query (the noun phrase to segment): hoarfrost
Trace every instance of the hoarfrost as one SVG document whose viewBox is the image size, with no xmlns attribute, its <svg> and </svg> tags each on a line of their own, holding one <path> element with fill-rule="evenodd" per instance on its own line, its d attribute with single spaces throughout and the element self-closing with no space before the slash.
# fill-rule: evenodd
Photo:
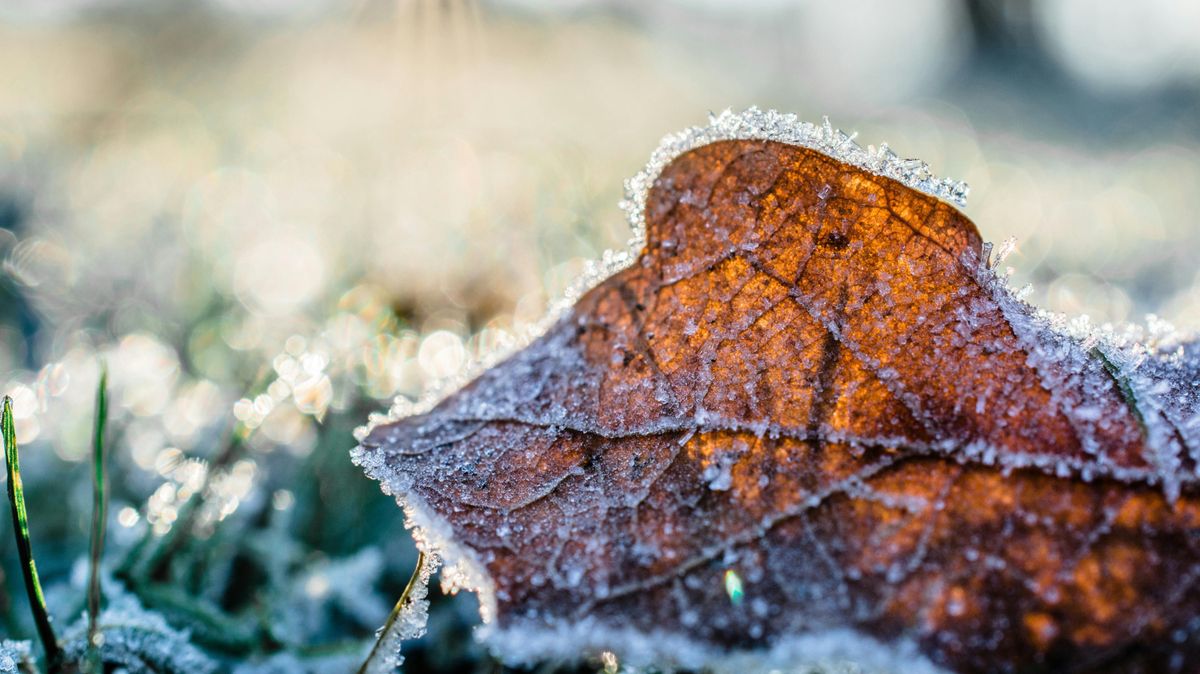
<svg viewBox="0 0 1200 674">
<path fill-rule="evenodd" d="M 0 641 L 0 674 L 17 673 L 21 665 L 32 660 L 31 645 L 28 641 L 5 640 Z"/>
<path fill-rule="evenodd" d="M 400 612 L 385 634 L 381 631 L 377 636 L 380 640 L 378 647 L 383 656 L 372 659 L 367 670 L 368 674 L 390 674 L 403 664 L 404 658 L 401 653 L 403 641 L 418 638 L 424 634 L 428 620 L 428 588 L 430 580 L 438 565 L 437 558 L 426 555 L 425 561 L 422 565 Z"/>
<path fill-rule="evenodd" d="M 884 143 L 863 148 L 855 142 L 856 134 L 848 134 L 833 127 L 826 116 L 820 125 L 803 121 L 797 115 L 752 107 L 740 113 L 727 109 L 719 114 L 710 116 L 708 126 L 690 128 L 665 137 L 643 170 L 626 182 L 626 197 L 621 203 L 634 232 L 634 250 L 640 249 L 645 237 L 645 208 L 648 194 L 655 180 L 665 167 L 682 154 L 704 145 L 725 140 L 769 140 L 816 150 L 836 159 L 875 174 L 895 179 L 908 186 L 961 207 L 965 206 L 970 187 L 964 182 L 935 176 L 926 163 L 918 159 L 901 159 Z M 827 190 L 821 198 L 829 196 Z"/>
<path fill-rule="evenodd" d="M 1055 396 L 1060 409 L 1074 424 L 1095 461 L 1086 467 L 1078 462 L 1059 461 L 1053 470 L 1064 476 L 1086 472 L 1088 478 L 1104 475 L 1127 481 L 1144 481 L 1160 485 L 1169 501 L 1177 499 L 1183 484 L 1200 480 L 1200 434 L 1188 421 L 1200 414 L 1200 341 L 1151 314 L 1145 324 L 1093 325 L 1086 316 L 1072 318 L 1037 308 L 1024 302 L 1024 292 L 1015 292 L 1007 285 L 1007 277 L 981 267 L 978 280 L 988 288 L 1029 357 L 1029 364 L 1042 374 L 1045 387 L 1054 393 L 1075 388 L 1080 394 L 1074 397 Z M 1114 384 L 1137 417 L 1145 435 L 1145 470 L 1121 466 L 1101 448 L 1102 440 L 1096 436 L 1105 430 L 1104 410 L 1088 402 L 1102 398 Z M 1014 465 L 1044 465 L 1044 461 L 1034 456 L 1010 458 Z"/>
<path fill-rule="evenodd" d="M 664 631 L 646 633 L 634 630 L 614 629 L 594 620 L 585 620 L 551 629 L 535 628 L 517 628 L 495 633 L 488 640 L 488 646 L 506 662 L 520 666 L 531 666 L 547 660 L 577 661 L 582 653 L 598 655 L 619 644 L 620 664 L 635 671 L 671 671 L 677 669 L 704 671 L 713 674 L 745 674 L 749 672 L 784 672 L 791 674 L 948 674 L 921 654 L 916 645 L 907 641 L 885 644 L 849 630 L 827 630 L 785 639 L 763 652 L 728 652 L 715 649 L 675 633 Z"/>
<path fill-rule="evenodd" d="M 158 672 L 166 674 L 204 674 L 216 671 L 217 664 L 189 642 L 189 632 L 173 629 L 160 614 L 144 609 L 133 595 L 117 593 L 109 598 L 108 607 L 98 616 L 98 623 L 101 637 L 100 654 L 107 668 L 124 668 L 132 672 Z M 66 631 L 63 651 L 67 661 L 81 661 L 87 653 L 87 622 L 85 614 Z"/>
<path fill-rule="evenodd" d="M 404 476 L 388 470 L 383 457 L 378 453 L 367 452 L 360 446 L 352 450 L 352 461 L 361 467 L 368 476 L 379 481 L 383 492 L 394 496 L 405 513 L 405 526 L 412 531 L 414 543 L 426 557 L 416 586 L 421 588 L 421 599 L 427 596 L 428 579 L 444 565 L 441 579 L 443 592 L 450 594 L 465 590 L 477 593 L 480 600 L 481 619 L 487 624 L 495 614 L 495 596 L 493 584 L 483 565 L 474 552 L 459 545 L 449 524 L 411 490 L 411 482 Z M 424 609 L 405 621 L 412 629 L 424 629 Z M 401 637 L 396 641 L 397 647 L 400 641 L 408 637 Z"/>
</svg>

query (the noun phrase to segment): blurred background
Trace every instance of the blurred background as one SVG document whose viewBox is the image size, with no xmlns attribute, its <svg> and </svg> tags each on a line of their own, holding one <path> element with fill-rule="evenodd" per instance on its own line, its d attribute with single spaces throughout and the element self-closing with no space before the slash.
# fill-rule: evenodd
<svg viewBox="0 0 1200 674">
<path fill-rule="evenodd" d="M 99 358 L 112 369 L 111 565 L 117 569 L 141 540 L 167 540 L 189 501 L 202 504 L 173 555 L 186 560 L 156 576 L 157 582 L 190 583 L 204 605 L 173 609 L 139 590 L 140 601 L 188 624 L 202 608 L 241 620 L 251 609 L 286 618 L 246 622 L 250 645 L 197 640 L 226 663 L 353 653 L 383 620 L 414 560 L 399 510 L 348 462 L 352 429 L 398 394 L 410 396 L 540 319 L 550 301 L 603 249 L 622 246 L 630 233 L 615 203 L 662 135 L 705 121 L 709 111 L 770 106 L 818 122 L 823 114 L 865 144 L 881 142 L 973 187 L 965 211 L 991 241 L 1015 237 L 1013 285 L 1033 284 L 1032 303 L 1099 322 L 1142 321 L 1149 312 L 1186 329 L 1200 328 L 1200 225 L 1200 5 L 1163 0 L 954 1 L 524 0 L 455 1 L 211 0 L 184 4 L 129 0 L 7 0 L 0 12 L 0 386 L 15 399 L 37 559 L 56 596 L 75 597 L 81 586 L 91 502 L 86 457 Z M 3 533 L 0 633 L 31 635 L 9 532 Z M 471 607 L 441 602 L 433 636 L 464 641 Z M 250 550 L 247 532 L 272 532 L 269 550 Z M 457 658 L 482 658 L 465 645 Z"/>
</svg>

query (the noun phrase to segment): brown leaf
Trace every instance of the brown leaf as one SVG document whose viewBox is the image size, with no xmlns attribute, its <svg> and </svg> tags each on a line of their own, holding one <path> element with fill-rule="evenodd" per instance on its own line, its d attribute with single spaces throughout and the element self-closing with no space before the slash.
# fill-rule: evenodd
<svg viewBox="0 0 1200 674">
<path fill-rule="evenodd" d="M 932 662 L 957 671 L 1194 671 L 1200 667 L 1200 494 L 1197 490 L 1200 426 L 1195 343 L 1170 350 L 1072 328 L 1016 300 L 988 265 L 974 224 L 952 207 L 894 180 L 804 147 L 761 139 L 709 142 L 672 160 L 654 180 L 645 204 L 645 243 L 634 263 L 588 292 L 544 336 L 422 415 L 378 425 L 364 439 L 356 458 L 406 505 L 426 547 L 458 560 L 494 617 L 492 644 L 511 659 L 605 649 L 626 657 L 697 666 L 733 652 L 770 650 L 796 662 L 831 656 L 894 659 L 912 644 Z M 917 672 L 916 657 L 892 667 Z"/>
</svg>

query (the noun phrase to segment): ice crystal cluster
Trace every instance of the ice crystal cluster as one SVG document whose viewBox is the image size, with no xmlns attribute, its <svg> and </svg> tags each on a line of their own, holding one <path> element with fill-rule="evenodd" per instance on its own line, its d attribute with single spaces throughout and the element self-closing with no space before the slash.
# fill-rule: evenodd
<svg viewBox="0 0 1200 674">
<path fill-rule="evenodd" d="M 7 674 L 19 672 L 18 666 L 30 659 L 31 653 L 31 644 L 27 641 L 16 641 L 4 639 L 0 643 L 0 674 Z"/>
<path fill-rule="evenodd" d="M 381 656 L 369 662 L 367 674 L 387 674 L 394 671 L 403 664 L 402 645 L 405 640 L 414 639 L 424 635 L 428 621 L 429 613 L 428 587 L 432 576 L 439 566 L 439 562 L 435 555 L 427 555 L 424 563 L 418 571 L 404 604 L 392 625 L 377 635 L 379 642 L 378 646 Z"/>
<path fill-rule="evenodd" d="M 164 674 L 208 674 L 217 670 L 218 664 L 193 645 L 188 631 L 173 629 L 159 613 L 145 610 L 133 595 L 122 593 L 110 597 L 108 606 L 98 617 L 101 641 L 99 645 L 103 660 L 108 667 L 123 668 L 130 672 L 158 672 Z M 82 661 L 87 651 L 87 631 L 86 616 L 82 618 L 67 631 L 64 653 L 68 661 Z"/>
<path fill-rule="evenodd" d="M 1083 396 L 1057 401 L 1060 408 L 1077 429 L 1087 429 L 1098 421 L 1103 411 L 1087 401 L 1100 399 L 1114 382 L 1146 432 L 1147 468 L 1124 467 L 1100 450 L 1100 441 L 1084 432 L 1084 443 L 1091 456 L 1085 461 L 1017 453 L 1003 454 L 984 446 L 966 447 L 966 451 L 1011 470 L 1031 466 L 1051 469 L 1060 476 L 1078 475 L 1087 481 L 1103 476 L 1127 482 L 1143 481 L 1160 487 L 1169 501 L 1176 501 L 1183 484 L 1200 482 L 1200 340 L 1151 314 L 1145 324 L 1095 325 L 1085 315 L 1073 318 L 1029 305 L 1024 299 L 1025 291 L 1010 288 L 1007 275 L 996 273 L 1005 251 L 1001 250 L 997 258 L 976 266 L 979 281 L 1000 308 L 1033 367 L 1043 374 L 1046 390 L 1059 391 L 1069 386 L 1082 386 Z M 1098 358 L 1112 379 L 1087 377 Z M 992 247 L 986 245 L 985 257 Z"/>
<path fill-rule="evenodd" d="M 632 228 L 635 252 L 644 240 L 646 200 L 655 180 L 667 165 L 686 152 L 711 143 L 729 140 L 767 140 L 813 149 L 843 162 L 875 174 L 895 179 L 908 186 L 961 207 L 965 206 L 970 187 L 965 182 L 934 175 L 927 163 L 919 159 L 900 157 L 884 143 L 863 148 L 855 141 L 857 134 L 849 134 L 832 126 L 827 116 L 820 125 L 804 121 L 794 114 L 752 107 L 742 112 L 728 110 L 710 116 L 708 125 L 692 127 L 664 137 L 643 170 L 625 183 L 626 196 L 621 205 Z"/>
</svg>

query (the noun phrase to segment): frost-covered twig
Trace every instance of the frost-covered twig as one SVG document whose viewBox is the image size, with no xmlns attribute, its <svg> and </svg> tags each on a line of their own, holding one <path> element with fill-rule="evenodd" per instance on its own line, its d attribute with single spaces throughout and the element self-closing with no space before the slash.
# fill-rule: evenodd
<svg viewBox="0 0 1200 674">
<path fill-rule="evenodd" d="M 429 576 L 424 572 L 425 562 L 425 552 L 419 552 L 416 567 L 402 594 L 396 603 L 383 627 L 379 631 L 378 637 L 371 651 L 358 670 L 358 674 L 369 674 L 388 671 L 397 665 L 395 658 L 399 640 L 417 635 L 408 634 L 405 626 L 396 624 L 409 605 L 424 601 L 423 596 L 416 596 L 416 588 L 426 586 Z"/>
</svg>

